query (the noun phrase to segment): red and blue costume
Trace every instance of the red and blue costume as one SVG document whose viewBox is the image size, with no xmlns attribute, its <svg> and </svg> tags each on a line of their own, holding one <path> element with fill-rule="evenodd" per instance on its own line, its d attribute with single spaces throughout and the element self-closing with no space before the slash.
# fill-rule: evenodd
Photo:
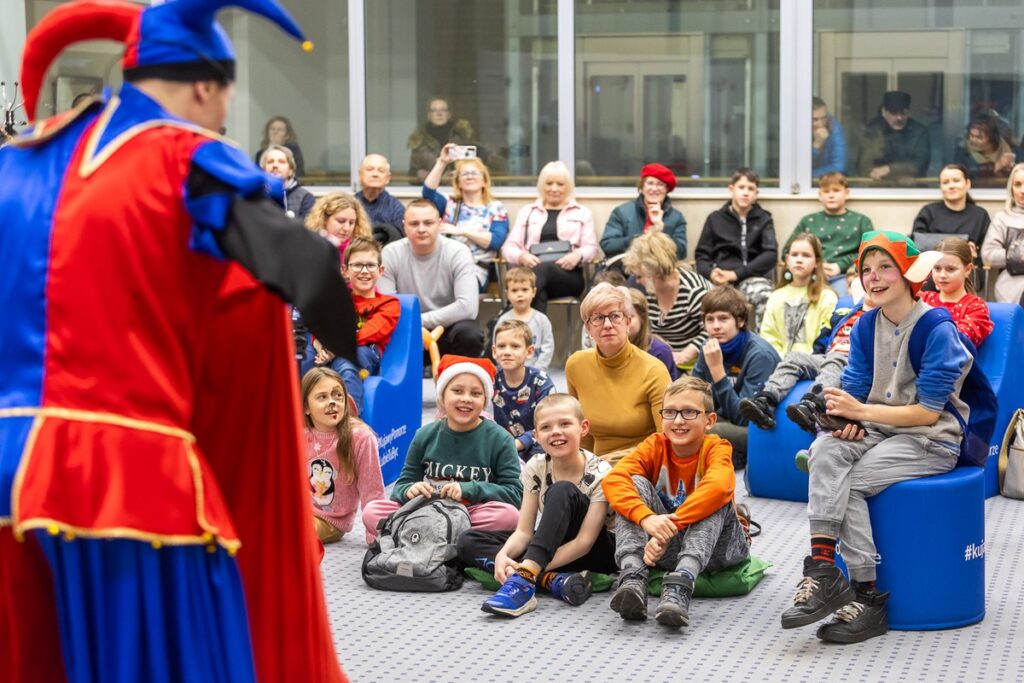
<svg viewBox="0 0 1024 683">
<path fill-rule="evenodd" d="M 65 44 L 100 36 L 126 41 L 125 84 L 118 94 L 94 99 L 55 119 L 38 123 L 0 153 L 0 177 L 18 182 L 0 186 L 0 366 L 0 633 L 0 668 L 6 681 L 344 681 L 335 656 L 320 582 L 316 536 L 308 515 L 293 344 L 287 300 L 297 305 L 315 334 L 345 355 L 355 353 L 354 316 L 332 246 L 284 216 L 279 207 L 280 185 L 253 166 L 246 154 L 218 134 L 171 115 L 134 80 L 233 78 L 233 53 L 212 15 L 224 1 L 175 0 L 150 8 L 109 0 L 65 4 L 40 23 L 27 42 L 22 80 L 30 116 L 47 67 Z M 301 40 L 301 31 L 273 0 L 232 2 L 265 15 Z"/>
</svg>

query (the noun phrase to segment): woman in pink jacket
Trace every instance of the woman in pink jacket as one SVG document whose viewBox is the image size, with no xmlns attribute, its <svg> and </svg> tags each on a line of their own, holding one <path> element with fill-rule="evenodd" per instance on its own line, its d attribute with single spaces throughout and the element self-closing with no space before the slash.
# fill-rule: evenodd
<svg viewBox="0 0 1024 683">
<path fill-rule="evenodd" d="M 537 185 L 539 196 L 535 202 L 519 211 L 515 224 L 502 248 L 502 255 L 511 266 L 521 266 L 533 269 L 537 279 L 537 291 L 532 307 L 544 313 L 549 299 L 567 296 L 581 296 L 585 286 L 582 264 L 593 261 L 597 255 L 597 243 L 591 211 L 575 201 L 573 180 L 565 164 L 559 160 L 544 165 L 540 172 Z"/>
</svg>

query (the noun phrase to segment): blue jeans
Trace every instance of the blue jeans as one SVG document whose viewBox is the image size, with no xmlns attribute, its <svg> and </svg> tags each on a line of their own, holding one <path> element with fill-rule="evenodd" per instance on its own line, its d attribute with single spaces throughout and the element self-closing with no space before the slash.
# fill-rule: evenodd
<svg viewBox="0 0 1024 683">
<path fill-rule="evenodd" d="M 362 410 L 363 397 L 364 393 L 362 380 L 360 376 L 360 369 L 366 370 L 369 375 L 378 374 L 380 366 L 380 353 L 377 345 L 357 346 L 357 355 L 358 365 L 343 357 L 335 357 L 326 366 L 338 373 L 342 378 L 348 393 L 352 398 L 358 410 Z M 301 374 L 305 374 L 310 369 L 315 366 L 314 360 L 315 354 L 311 344 L 308 343 L 305 356 L 301 364 Z"/>
</svg>

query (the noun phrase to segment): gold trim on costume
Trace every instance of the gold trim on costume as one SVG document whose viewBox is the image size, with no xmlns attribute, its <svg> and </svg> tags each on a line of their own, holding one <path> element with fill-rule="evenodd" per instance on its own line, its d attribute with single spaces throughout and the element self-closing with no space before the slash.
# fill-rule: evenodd
<svg viewBox="0 0 1024 683">
<path fill-rule="evenodd" d="M 119 96 L 113 96 L 101 115 L 88 141 L 79 170 L 79 177 L 86 179 L 119 149 L 138 135 L 152 129 L 166 127 L 189 131 L 213 140 L 219 141 L 238 148 L 237 143 L 217 133 L 196 124 L 174 119 L 155 119 L 142 122 L 131 127 L 109 142 L 97 153 L 99 142 L 121 101 Z"/>
<path fill-rule="evenodd" d="M 44 119 L 34 126 L 32 130 L 25 134 L 17 136 L 11 140 L 10 145 L 19 148 L 30 148 L 50 139 L 76 121 L 90 107 L 95 103 L 101 101 L 101 97 L 97 95 L 91 95 L 79 102 L 77 106 L 61 117 L 60 115 Z M 60 119 L 54 124 L 54 119 Z"/>
<path fill-rule="evenodd" d="M 23 540 L 25 530 L 45 528 L 52 536 L 64 532 L 66 538 L 77 536 L 88 538 L 124 538 L 152 543 L 156 548 L 162 545 L 219 545 L 233 554 L 241 545 L 240 541 L 225 539 L 219 535 L 219 529 L 207 520 L 204 512 L 202 473 L 198 457 L 192 447 L 196 440 L 195 436 L 185 430 L 116 414 L 56 407 L 21 407 L 0 409 L 0 418 L 34 417 L 11 488 L 11 518 L 0 518 L 0 526 L 12 526 L 16 540 Z M 184 441 L 187 462 L 192 473 L 196 502 L 196 522 L 205 532 L 201 535 L 166 535 L 119 527 L 95 529 L 79 527 L 49 518 L 18 519 L 19 499 L 23 482 L 40 429 L 47 418 L 90 423 L 100 423 L 163 435 Z"/>
<path fill-rule="evenodd" d="M 196 440 L 195 436 L 186 430 L 150 421 L 127 417 L 119 414 L 58 407 L 19 407 L 15 408 L 0 409 L 0 419 L 14 417 L 29 417 L 56 418 L 65 420 L 92 423 L 103 423 L 137 430 L 150 432 L 181 439 L 192 445 Z"/>
</svg>

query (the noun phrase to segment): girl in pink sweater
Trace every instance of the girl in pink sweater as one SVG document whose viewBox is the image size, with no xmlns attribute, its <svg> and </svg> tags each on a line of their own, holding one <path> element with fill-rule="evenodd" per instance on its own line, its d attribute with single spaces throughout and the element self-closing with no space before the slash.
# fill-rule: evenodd
<svg viewBox="0 0 1024 683">
<path fill-rule="evenodd" d="M 378 454 L 377 438 L 368 426 L 352 414 L 348 395 L 341 377 L 334 371 L 324 367 L 313 367 L 303 378 L 301 385 L 305 425 L 307 468 L 315 524 L 319 538 L 324 544 L 336 542 L 352 529 L 354 517 L 359 506 L 384 498 L 384 488 Z"/>
</svg>

